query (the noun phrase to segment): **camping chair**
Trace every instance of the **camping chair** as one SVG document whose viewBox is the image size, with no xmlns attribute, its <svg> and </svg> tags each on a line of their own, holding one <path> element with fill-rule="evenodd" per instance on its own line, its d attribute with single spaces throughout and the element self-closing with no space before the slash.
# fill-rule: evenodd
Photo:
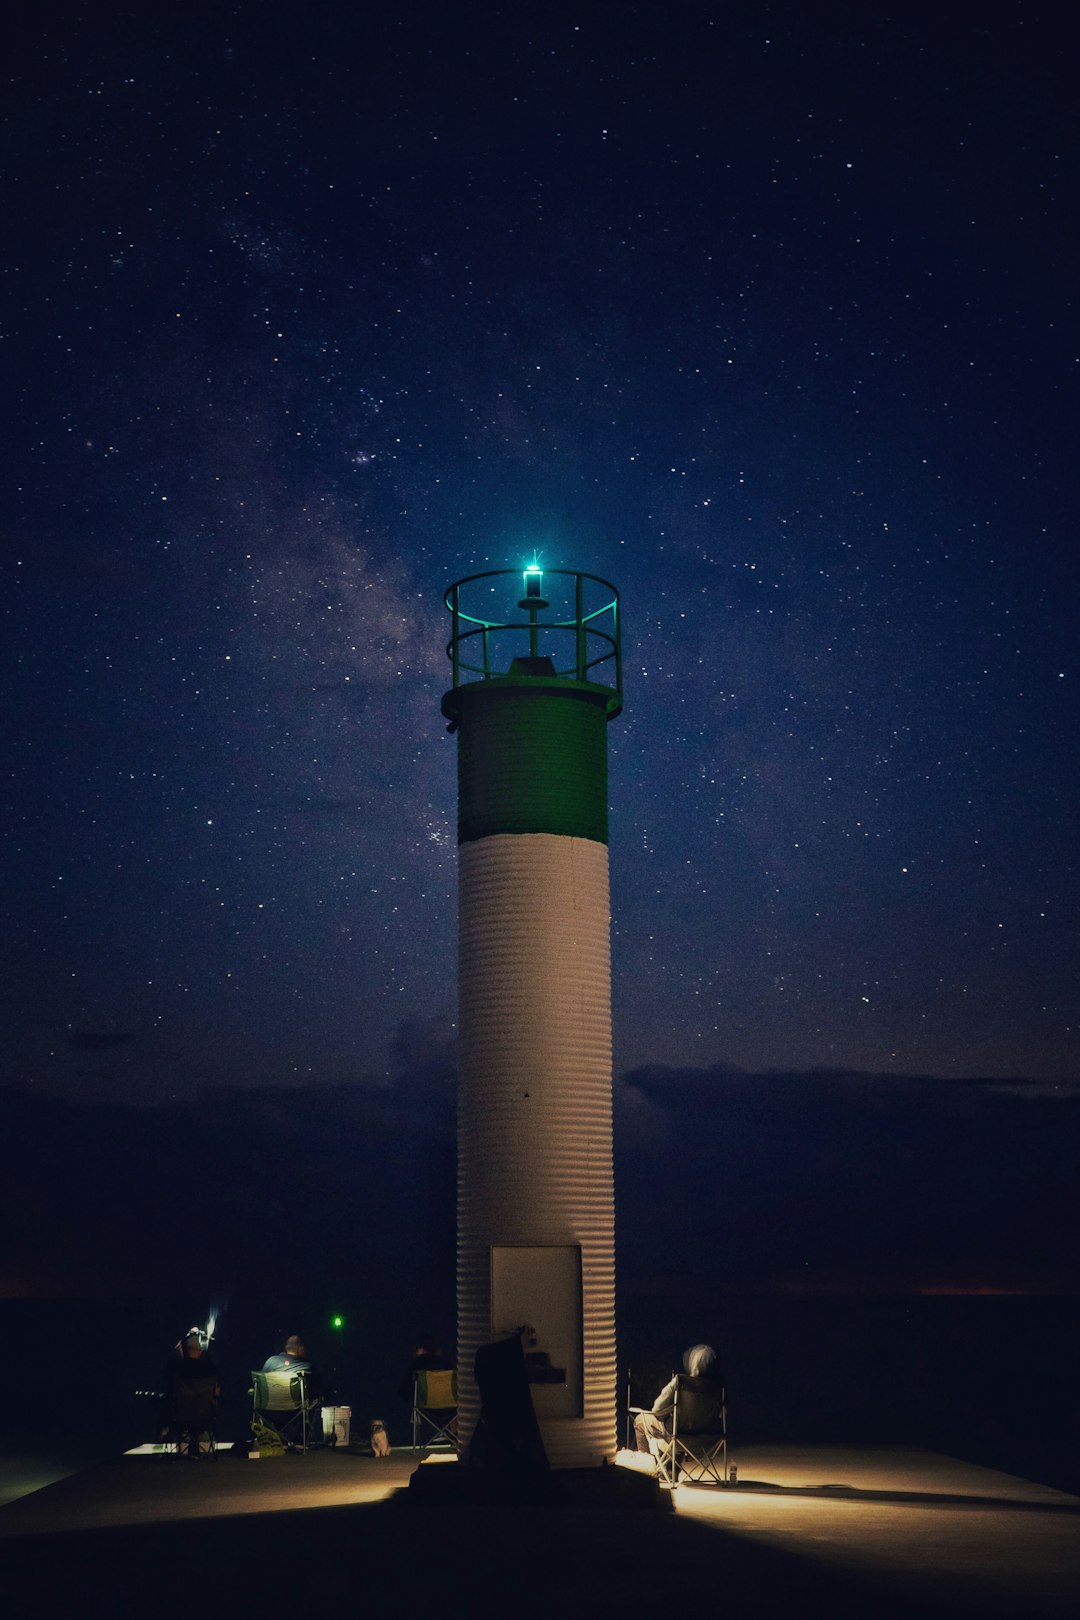
<svg viewBox="0 0 1080 1620">
<path fill-rule="evenodd" d="M 444 1444 L 457 1449 L 457 1422 L 458 1388 L 456 1369 L 418 1369 L 414 1375 L 412 1414 L 412 1445 L 414 1450 Z M 433 1431 L 431 1437 L 421 1443 L 420 1435 L 425 1425 Z"/>
<path fill-rule="evenodd" d="M 659 1442 L 656 1449 L 657 1471 L 661 1483 L 671 1487 L 678 1483 L 704 1483 L 710 1481 L 722 1485 L 727 1484 L 727 1425 L 726 1392 L 723 1386 L 710 1379 L 682 1374 L 677 1378 L 670 1437 Z"/>
<path fill-rule="evenodd" d="M 308 1451 L 312 1415 L 320 1404 L 318 1396 L 308 1394 L 308 1373 L 306 1369 L 295 1368 L 251 1373 L 253 1402 L 252 1433 L 259 1442 L 264 1435 L 273 1444 L 275 1436 L 286 1448 Z"/>
<path fill-rule="evenodd" d="M 640 1362 L 627 1366 L 626 1406 L 627 1412 L 626 1435 L 626 1449 L 633 1451 L 636 1447 L 634 1420 L 637 1413 L 650 1411 L 653 1402 L 674 1375 L 670 1363 L 654 1362 Z"/>
<path fill-rule="evenodd" d="M 195 1458 L 212 1454 L 216 1446 L 217 1379 L 178 1377 L 169 1392 L 164 1440 L 165 1450 L 174 1451 L 179 1456 Z"/>
</svg>

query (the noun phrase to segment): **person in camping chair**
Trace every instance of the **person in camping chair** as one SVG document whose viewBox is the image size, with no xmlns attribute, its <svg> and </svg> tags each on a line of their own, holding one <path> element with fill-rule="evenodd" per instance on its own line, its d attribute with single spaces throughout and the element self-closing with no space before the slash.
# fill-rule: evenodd
<svg viewBox="0 0 1080 1620">
<path fill-rule="evenodd" d="M 310 1403 L 308 1421 L 310 1435 L 316 1437 L 308 1443 L 317 1444 L 321 1442 L 321 1408 L 323 1401 L 332 1396 L 332 1392 L 327 1390 L 320 1372 L 308 1356 L 306 1344 L 301 1336 L 293 1334 L 286 1338 L 283 1350 L 273 1354 L 266 1359 L 261 1370 L 264 1373 L 296 1371 L 306 1374 L 304 1385 L 304 1394 Z M 276 1419 L 279 1414 L 263 1413 L 263 1420 L 273 1427 L 279 1427 Z"/>
<path fill-rule="evenodd" d="M 163 1439 L 198 1411 L 204 1411 L 209 1418 L 215 1412 L 220 1395 L 219 1373 L 216 1364 L 205 1351 L 199 1331 L 192 1329 L 178 1347 L 181 1353 L 170 1358 L 163 1372 L 163 1390 L 159 1418 L 159 1433 Z"/>
<path fill-rule="evenodd" d="M 453 1370 L 455 1363 L 444 1355 L 438 1341 L 432 1337 L 425 1336 L 418 1341 L 417 1348 L 402 1377 L 398 1392 L 402 1399 L 412 1402 L 414 1390 L 415 1375 L 419 1371 Z"/>
<path fill-rule="evenodd" d="M 639 1452 L 655 1454 L 659 1444 L 670 1436 L 670 1426 L 666 1420 L 674 1408 L 677 1379 L 673 1377 L 654 1401 L 651 1411 L 637 1413 L 634 1420 L 636 1444 Z M 684 1353 L 683 1364 L 685 1373 L 699 1382 L 699 1387 L 704 1389 L 714 1388 L 721 1393 L 725 1383 L 716 1350 L 707 1344 L 696 1344 Z"/>
</svg>

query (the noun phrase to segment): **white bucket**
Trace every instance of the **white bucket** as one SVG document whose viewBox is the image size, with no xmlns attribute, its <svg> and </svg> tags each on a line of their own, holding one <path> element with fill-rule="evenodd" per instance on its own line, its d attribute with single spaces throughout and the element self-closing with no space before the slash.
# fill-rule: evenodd
<svg viewBox="0 0 1080 1620">
<path fill-rule="evenodd" d="M 332 1446 L 349 1446 L 350 1437 L 351 1406 L 328 1406 L 324 1405 L 322 1409 L 323 1439 Z"/>
</svg>

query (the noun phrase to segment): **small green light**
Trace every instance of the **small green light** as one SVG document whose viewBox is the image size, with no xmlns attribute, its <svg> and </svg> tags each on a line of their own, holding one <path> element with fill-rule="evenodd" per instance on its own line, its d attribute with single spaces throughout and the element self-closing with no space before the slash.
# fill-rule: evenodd
<svg viewBox="0 0 1080 1620">
<path fill-rule="evenodd" d="M 344 1325 L 344 1318 L 339 1315 L 334 1315 L 331 1320 L 331 1324 L 334 1329 L 341 1329 Z"/>
</svg>

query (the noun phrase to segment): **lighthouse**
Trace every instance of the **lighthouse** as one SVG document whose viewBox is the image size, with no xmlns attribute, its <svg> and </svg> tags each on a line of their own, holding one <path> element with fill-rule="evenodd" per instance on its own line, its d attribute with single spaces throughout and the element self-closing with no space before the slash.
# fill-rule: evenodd
<svg viewBox="0 0 1080 1620">
<path fill-rule="evenodd" d="M 478 1347 L 521 1330 L 527 1376 L 548 1459 L 555 1468 L 588 1467 L 613 1459 L 617 1444 L 609 871 L 606 725 L 623 707 L 618 592 L 604 579 L 534 563 L 523 571 L 497 571 L 459 580 L 445 593 L 453 624 L 448 650 L 454 678 L 441 706 L 458 743 L 459 943 L 459 1038 L 457 1276 L 460 1439 L 466 1446 L 480 1411 L 472 1367 Z"/>
</svg>

